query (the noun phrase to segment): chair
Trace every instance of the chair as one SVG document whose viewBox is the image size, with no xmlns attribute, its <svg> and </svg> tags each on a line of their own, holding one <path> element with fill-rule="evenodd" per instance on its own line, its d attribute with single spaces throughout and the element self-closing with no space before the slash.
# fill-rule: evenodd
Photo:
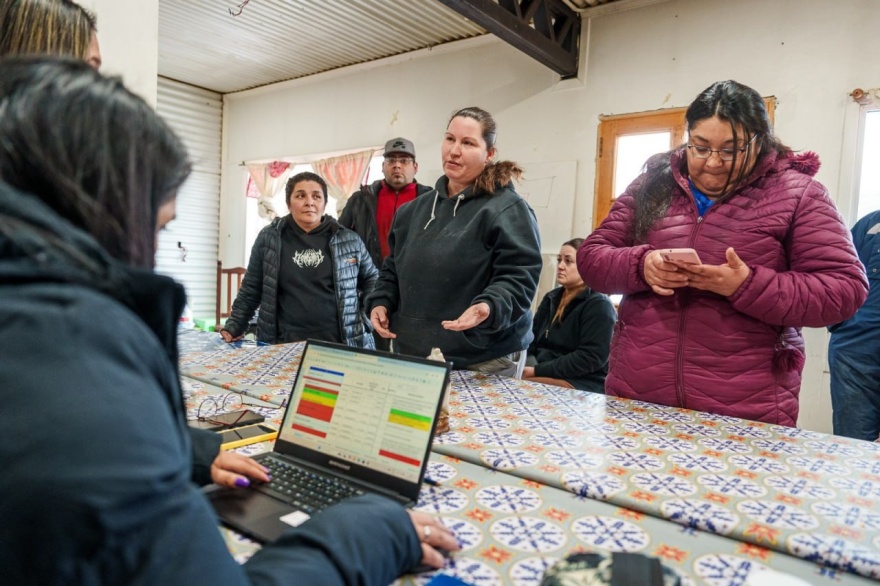
<svg viewBox="0 0 880 586">
<path fill-rule="evenodd" d="M 222 262 L 218 260 L 217 265 L 216 298 L 216 320 L 215 331 L 220 331 L 222 324 L 222 319 L 230 316 L 233 301 L 241 286 L 242 280 L 246 270 L 242 267 L 238 267 L 223 269 Z M 223 292 L 224 290 L 223 283 L 225 279 L 225 305 L 224 303 Z M 235 288 L 233 291 L 233 280 L 235 283 Z M 221 310 L 225 306 L 225 311 Z"/>
</svg>

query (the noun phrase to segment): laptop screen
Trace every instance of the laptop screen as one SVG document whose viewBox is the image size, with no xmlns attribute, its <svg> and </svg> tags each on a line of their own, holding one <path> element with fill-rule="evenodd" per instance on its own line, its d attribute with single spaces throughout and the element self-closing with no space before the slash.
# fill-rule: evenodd
<svg viewBox="0 0 880 586">
<path fill-rule="evenodd" d="M 339 346 L 329 346 L 310 341 L 306 348 L 280 431 L 279 440 L 409 482 L 418 482 L 447 377 L 446 363 L 411 359 Z"/>
</svg>

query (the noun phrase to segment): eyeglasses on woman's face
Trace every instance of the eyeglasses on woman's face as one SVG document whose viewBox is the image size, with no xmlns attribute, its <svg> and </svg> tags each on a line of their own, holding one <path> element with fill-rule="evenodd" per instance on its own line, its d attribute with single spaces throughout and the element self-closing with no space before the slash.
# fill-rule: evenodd
<svg viewBox="0 0 880 586">
<path fill-rule="evenodd" d="M 689 143 L 686 145 L 695 159 L 708 159 L 713 153 L 717 154 L 720 160 L 727 162 L 732 161 L 737 153 L 742 153 L 746 152 L 749 146 L 759 135 L 755 134 L 744 147 L 732 149 L 720 149 L 716 150 L 705 146 L 696 145 Z"/>
</svg>

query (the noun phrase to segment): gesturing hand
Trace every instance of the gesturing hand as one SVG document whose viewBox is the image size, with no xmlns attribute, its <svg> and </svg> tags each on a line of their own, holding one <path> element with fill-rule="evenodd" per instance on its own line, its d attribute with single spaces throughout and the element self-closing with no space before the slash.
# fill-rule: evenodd
<svg viewBox="0 0 880 586">
<path fill-rule="evenodd" d="M 462 331 L 470 329 L 477 326 L 486 320 L 490 314 L 490 307 L 485 301 L 471 306 L 455 320 L 450 320 L 442 321 L 441 324 L 444 329 L 455 331 Z"/>
<path fill-rule="evenodd" d="M 371 311 L 370 322 L 377 333 L 384 338 L 396 338 L 396 334 L 390 331 L 390 322 L 387 308 L 383 306 L 377 306 Z"/>
</svg>

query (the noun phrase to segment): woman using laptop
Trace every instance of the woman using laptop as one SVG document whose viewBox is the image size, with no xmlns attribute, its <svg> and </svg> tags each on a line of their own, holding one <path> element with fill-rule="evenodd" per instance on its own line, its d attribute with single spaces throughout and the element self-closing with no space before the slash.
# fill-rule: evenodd
<svg viewBox="0 0 880 586">
<path fill-rule="evenodd" d="M 174 217 L 176 191 L 190 172 L 184 147 L 153 110 L 116 80 L 104 78 L 83 62 L 43 58 L 0 60 L 0 279 L 0 322 L 6 343 L 0 347 L 0 424 L 11 441 L 1 442 L 0 559 L 4 581 L 17 584 L 87 583 L 92 584 L 273 584 L 293 580 L 302 584 L 386 584 L 421 561 L 438 568 L 444 560 L 434 548 L 458 549 L 454 538 L 437 520 L 376 497 L 353 499 L 327 510 L 268 545 L 241 567 L 230 557 L 205 498 L 191 480 L 191 454 L 176 368 L 176 324 L 186 297 L 180 284 L 152 272 L 157 231 Z"/>
<path fill-rule="evenodd" d="M 0 57 L 19 55 L 53 55 L 81 59 L 97 70 L 102 62 L 97 36 L 96 16 L 71 0 L 10 0 L 0 3 Z M 264 469 L 245 456 L 234 452 L 220 450 L 220 437 L 213 432 L 189 428 L 192 449 L 192 477 L 194 481 L 204 484 L 212 482 L 226 486 L 248 486 L 251 480 L 268 481 Z"/>
</svg>

